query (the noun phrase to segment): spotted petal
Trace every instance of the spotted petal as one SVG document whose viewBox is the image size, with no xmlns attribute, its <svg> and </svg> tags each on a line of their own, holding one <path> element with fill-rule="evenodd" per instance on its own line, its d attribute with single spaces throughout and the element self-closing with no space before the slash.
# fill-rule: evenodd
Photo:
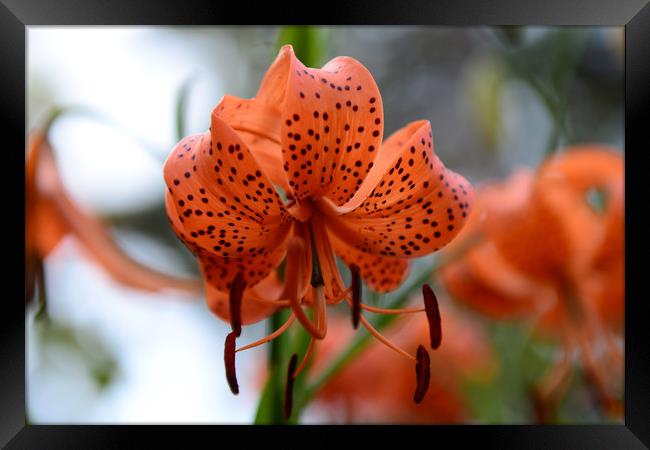
<svg viewBox="0 0 650 450">
<path fill-rule="evenodd" d="M 280 145 L 280 114 L 277 106 L 264 100 L 267 97 L 258 95 L 255 99 L 243 99 L 228 95 L 223 97 L 216 109 L 220 118 L 239 135 L 251 152 L 264 172 L 275 185 L 281 188 L 286 192 L 290 190 L 285 172 L 281 168 L 283 163 Z"/>
<path fill-rule="evenodd" d="M 383 109 L 379 91 L 371 75 L 364 66 L 354 59 L 347 57 L 338 57 L 330 61 L 321 69 L 306 68 L 296 57 L 291 46 L 285 46 L 264 79 L 260 91 L 269 99 L 280 102 L 282 151 L 284 165 L 294 197 L 299 201 L 312 196 L 325 195 L 338 205 L 342 205 L 352 197 L 373 165 L 383 135 Z"/>
<path fill-rule="evenodd" d="M 218 106 L 213 113 L 211 131 L 183 139 L 174 149 L 165 164 L 164 174 L 168 189 L 167 209 L 171 220 L 176 222 L 177 234 L 196 254 L 200 251 L 212 255 L 224 275 L 212 284 L 221 290 L 227 290 L 237 271 L 245 270 L 246 282 L 250 287 L 266 277 L 282 257 L 281 247 L 291 226 L 291 220 L 271 182 L 238 134 L 221 119 Z"/>
<path fill-rule="evenodd" d="M 241 301 L 241 316 L 243 325 L 255 323 L 271 315 L 278 307 L 272 303 L 281 293 L 282 287 L 275 271 L 272 271 L 268 276 L 251 288 L 245 290 Z M 209 256 L 200 258 L 200 266 L 203 277 L 207 303 L 208 307 L 217 315 L 226 321 L 230 320 L 229 294 L 218 288 L 219 282 L 214 280 L 219 280 L 224 269 L 217 264 L 212 264 Z"/>
<path fill-rule="evenodd" d="M 376 292 L 388 292 L 397 288 L 404 281 L 408 274 L 409 266 L 408 260 L 401 258 L 395 258 L 375 255 L 363 252 L 339 239 L 332 232 L 329 235 L 335 253 L 349 266 L 355 263 L 359 268 L 360 274 L 368 287 Z"/>
<path fill-rule="evenodd" d="M 369 174 L 369 181 L 380 179 L 366 199 L 355 209 L 341 215 L 331 215 L 327 217 L 328 224 L 338 237 L 364 252 L 389 257 L 414 257 L 428 254 L 441 248 L 454 238 L 466 222 L 474 196 L 473 188 L 463 177 L 445 168 L 434 152 L 430 124 L 425 121 L 407 126 L 410 136 L 407 140 L 407 133 L 400 131 L 400 140 L 406 141 L 400 150 L 391 149 L 390 153 L 394 155 L 391 163 L 384 167 L 384 173 L 380 176 L 374 173 Z"/>
</svg>

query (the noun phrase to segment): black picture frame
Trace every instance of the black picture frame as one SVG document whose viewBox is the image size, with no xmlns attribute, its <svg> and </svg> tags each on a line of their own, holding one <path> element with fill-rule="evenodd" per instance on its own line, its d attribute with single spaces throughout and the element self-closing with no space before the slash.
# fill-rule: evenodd
<svg viewBox="0 0 650 450">
<path fill-rule="evenodd" d="M 18 149 L 26 147 L 26 28 L 33 25 L 202 25 L 275 23 L 348 24 L 405 24 L 461 26 L 492 25 L 554 25 L 625 26 L 625 146 L 626 232 L 625 425 L 555 426 L 468 426 L 328 427 L 322 442 L 354 434 L 409 444 L 423 438 L 423 445 L 437 445 L 441 440 L 456 445 L 472 444 L 485 448 L 561 448 L 618 449 L 647 448 L 650 444 L 650 351 L 648 346 L 644 291 L 641 286 L 641 267 L 633 263 L 642 255 L 643 209 L 635 207 L 645 203 L 641 181 L 644 151 L 642 138 L 648 125 L 650 98 L 650 5 L 647 0 L 544 0 L 436 0 L 350 1 L 335 3 L 226 2 L 219 0 L 186 0 L 182 2 L 147 0 L 116 2 L 105 0 L 0 0 L 0 25 L 1 83 L 0 120 L 4 127 L 4 156 L 11 155 L 10 162 L 4 161 L 3 192 L 7 230 L 3 234 L 11 248 L 4 267 L 20 271 L 18 261 L 25 258 L 18 236 L 24 236 L 24 222 L 14 219 L 24 208 L 24 199 L 15 194 L 17 183 L 24 182 L 23 157 Z M 168 444 L 176 442 L 186 445 L 194 439 L 224 443 L 225 432 L 241 446 L 254 437 L 286 443 L 305 437 L 309 443 L 323 427 L 294 427 L 289 435 L 276 427 L 256 427 L 255 433 L 242 433 L 241 427 L 50 426 L 26 425 L 25 402 L 25 307 L 18 300 L 22 294 L 17 276 L 10 276 L 5 268 L 5 278 L 12 279 L 6 291 L 0 329 L 0 444 L 12 448 L 123 448 L 150 444 L 153 438 L 161 438 Z"/>
</svg>

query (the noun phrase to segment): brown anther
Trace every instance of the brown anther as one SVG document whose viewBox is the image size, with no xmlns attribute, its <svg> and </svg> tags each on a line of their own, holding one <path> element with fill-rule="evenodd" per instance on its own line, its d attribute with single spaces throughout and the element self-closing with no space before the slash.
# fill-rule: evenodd
<svg viewBox="0 0 650 450">
<path fill-rule="evenodd" d="M 238 272 L 232 281 L 231 284 L 229 299 L 230 313 L 230 321 L 232 330 L 238 338 L 241 334 L 241 303 L 243 294 L 245 287 L 245 282 L 243 272 Z"/>
<path fill-rule="evenodd" d="M 349 267 L 351 274 L 352 307 L 352 318 L 353 328 L 357 329 L 359 324 L 361 312 L 361 280 L 359 267 L 355 264 L 351 264 Z"/>
<path fill-rule="evenodd" d="M 237 395 L 239 391 L 236 375 L 235 358 L 235 343 L 236 335 L 235 330 L 227 335 L 225 343 L 224 353 L 224 357 L 226 373 L 226 377 L 230 388 L 233 394 Z"/>
<path fill-rule="evenodd" d="M 288 420 L 291 415 L 292 411 L 293 401 L 293 389 L 295 378 L 294 374 L 296 370 L 297 360 L 297 354 L 294 353 L 291 358 L 288 366 L 286 384 L 285 390 L 284 407 L 284 414 L 285 420 Z"/>
<path fill-rule="evenodd" d="M 441 321 L 440 313 L 436 297 L 433 291 L 429 285 L 425 284 L 422 286 L 422 290 L 426 314 L 429 326 L 431 344 L 431 348 L 435 350 L 440 346 L 442 338 Z"/>
<path fill-rule="evenodd" d="M 425 348 L 421 345 L 419 345 L 417 351 L 416 360 L 417 358 L 416 367 L 416 377 L 417 383 L 416 390 L 414 394 L 413 400 L 417 405 L 422 401 L 428 389 L 430 380 L 430 359 L 429 354 Z"/>
</svg>

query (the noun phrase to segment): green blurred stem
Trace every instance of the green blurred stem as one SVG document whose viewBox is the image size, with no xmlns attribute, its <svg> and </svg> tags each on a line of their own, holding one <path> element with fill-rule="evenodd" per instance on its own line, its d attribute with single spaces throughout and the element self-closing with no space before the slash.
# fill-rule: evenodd
<svg viewBox="0 0 650 450">
<path fill-rule="evenodd" d="M 175 123 L 176 129 L 176 137 L 179 142 L 187 133 L 186 114 L 189 92 L 194 78 L 190 77 L 182 84 L 177 93 L 175 105 L 175 113 L 176 119 Z"/>
<path fill-rule="evenodd" d="M 307 26 L 285 26 L 280 29 L 277 42 L 277 49 L 288 44 L 292 45 L 297 56 L 307 67 L 320 67 L 327 49 L 327 30 L 321 27 Z"/>
<path fill-rule="evenodd" d="M 545 107 L 552 119 L 554 124 L 553 130 L 549 138 L 545 151 L 545 157 L 552 155 L 557 149 L 560 144 L 560 140 L 563 136 L 566 141 L 572 141 L 570 130 L 567 125 L 566 102 L 563 100 L 555 100 L 534 77 L 524 77 Z"/>
<path fill-rule="evenodd" d="M 282 370 L 288 363 L 289 358 L 288 351 L 290 347 L 288 333 L 284 333 L 274 340 L 269 343 L 268 364 L 268 379 L 261 396 L 258 406 L 254 422 L 256 424 L 285 424 L 283 409 L 285 378 L 281 375 L 287 373 Z M 269 332 L 273 331 L 281 326 L 289 315 L 289 311 L 285 310 L 281 310 L 270 317 L 269 324 Z"/>
<path fill-rule="evenodd" d="M 547 143 L 544 156 L 548 157 L 556 151 L 562 143 L 572 143 L 574 138 L 568 118 L 567 105 L 571 83 L 583 55 L 586 41 L 584 33 L 571 39 L 565 45 L 572 45 L 574 51 L 567 56 L 566 51 L 561 54 L 564 55 L 562 69 L 565 80 L 561 86 L 554 86 L 558 89 L 548 89 L 543 80 L 531 65 L 527 62 L 526 55 L 521 52 L 525 50 L 519 40 L 520 35 L 518 31 L 514 40 L 510 34 L 513 30 L 508 30 L 501 27 L 487 33 L 505 52 L 505 59 L 515 75 L 525 81 L 538 97 L 549 114 L 553 122 L 553 129 Z M 555 50 L 560 53 L 563 49 L 556 46 Z"/>
</svg>

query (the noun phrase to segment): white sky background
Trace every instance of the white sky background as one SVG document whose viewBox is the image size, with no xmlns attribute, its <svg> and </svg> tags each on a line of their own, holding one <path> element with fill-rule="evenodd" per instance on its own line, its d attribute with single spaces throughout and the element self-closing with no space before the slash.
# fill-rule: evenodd
<svg viewBox="0 0 650 450">
<path fill-rule="evenodd" d="M 190 76 L 194 77 L 189 99 L 188 124 L 190 133 L 207 130 L 209 114 L 224 93 L 240 90 L 247 80 L 247 65 L 241 63 L 236 41 L 224 32 L 165 28 L 74 27 L 70 28 L 30 27 L 28 33 L 28 108 L 30 129 L 40 122 L 51 106 L 83 105 L 107 117 L 116 127 L 75 115 L 61 120 L 52 131 L 52 139 L 65 185 L 75 199 L 86 208 L 102 214 L 135 211 L 159 202 L 163 195 L 162 162 L 175 143 L 174 106 L 179 87 Z M 266 357 L 262 348 L 237 355 L 241 395 L 232 396 L 225 380 L 222 348 L 228 327 L 209 312 L 203 300 L 142 293 L 118 285 L 86 259 L 74 240 L 68 238 L 47 258 L 46 271 L 51 316 L 56 321 L 97 338 L 119 362 L 118 375 L 104 392 L 97 389 L 80 355 L 61 345 L 35 346 L 35 330 L 29 325 L 27 382 L 29 420 L 38 423 L 132 422 L 147 423 L 172 422 L 251 423 L 257 398 L 254 361 Z M 179 263 L 165 249 L 142 235 L 119 236 L 124 248 L 151 265 L 179 273 Z M 246 329 L 243 342 L 261 337 L 264 324 Z"/>
</svg>

